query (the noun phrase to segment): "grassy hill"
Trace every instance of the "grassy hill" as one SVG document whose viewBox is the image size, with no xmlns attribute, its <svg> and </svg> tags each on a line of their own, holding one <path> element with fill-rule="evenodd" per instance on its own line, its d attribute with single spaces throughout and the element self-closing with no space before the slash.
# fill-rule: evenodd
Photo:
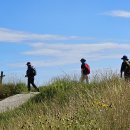
<svg viewBox="0 0 130 130">
<path fill-rule="evenodd" d="M 89 84 L 85 84 L 74 80 L 69 77 L 65 77 L 61 79 L 56 79 L 51 83 L 48 86 L 40 87 L 41 93 L 19 108 L 12 111 L 0 114 L 0 130 L 22 130 L 20 129 L 29 130 L 129 130 L 130 128 L 130 84 L 119 78 L 115 74 L 110 76 L 105 76 L 99 80 L 94 80 Z"/>
</svg>

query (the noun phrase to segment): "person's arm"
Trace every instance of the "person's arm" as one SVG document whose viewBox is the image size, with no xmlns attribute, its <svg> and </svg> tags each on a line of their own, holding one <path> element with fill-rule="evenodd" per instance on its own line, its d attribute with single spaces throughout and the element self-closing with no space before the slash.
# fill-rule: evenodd
<svg viewBox="0 0 130 130">
<path fill-rule="evenodd" d="M 126 61 L 123 61 L 121 66 L 120 75 L 122 78 L 122 74 L 125 72 L 127 64 L 126 65 Z"/>
<path fill-rule="evenodd" d="M 124 63 L 122 63 L 120 71 L 120 76 L 122 79 L 122 75 L 124 70 Z"/>
<path fill-rule="evenodd" d="M 81 75 L 83 72 L 83 65 L 81 65 Z"/>
<path fill-rule="evenodd" d="M 27 70 L 26 73 L 25 77 L 27 77 Z"/>
<path fill-rule="evenodd" d="M 28 73 L 29 69 L 28 71 L 27 69 L 25 77 L 28 77 L 28 75 L 29 71 Z"/>
<path fill-rule="evenodd" d="M 121 79 L 122 78 L 122 74 L 123 72 L 121 70 L 120 75 Z"/>
</svg>

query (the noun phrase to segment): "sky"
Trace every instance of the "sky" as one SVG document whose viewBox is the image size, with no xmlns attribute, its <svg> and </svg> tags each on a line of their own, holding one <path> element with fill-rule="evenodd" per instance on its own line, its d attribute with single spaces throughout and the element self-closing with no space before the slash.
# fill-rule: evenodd
<svg viewBox="0 0 130 130">
<path fill-rule="evenodd" d="M 130 2 L 127 0 L 59 0 L 20 0 L 22 1 L 14 0 L 1 0 L 0 3 L 0 56 L 0 71 L 4 71 L 5 76 L 4 78 L 4 82 L 18 81 L 22 81 L 26 82 L 27 79 L 24 77 L 27 69 L 26 64 L 29 60 L 37 71 L 37 75 L 35 80 L 38 85 L 45 84 L 49 82 L 54 78 L 58 76 L 66 75 L 71 75 L 75 74 L 80 76 L 80 59 L 85 58 L 87 63 L 91 66 L 91 74 L 101 69 L 105 70 L 110 69 L 119 71 L 121 63 L 121 57 L 124 55 L 130 56 Z"/>
</svg>

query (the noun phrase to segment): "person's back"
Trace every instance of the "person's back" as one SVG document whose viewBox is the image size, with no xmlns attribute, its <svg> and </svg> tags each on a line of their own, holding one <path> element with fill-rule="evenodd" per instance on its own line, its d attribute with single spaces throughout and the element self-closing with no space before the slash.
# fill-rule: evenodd
<svg viewBox="0 0 130 130">
<path fill-rule="evenodd" d="M 35 69 L 31 66 L 28 66 L 27 73 L 26 71 L 27 77 L 34 77 L 35 75 L 35 71 L 34 73 Z"/>
</svg>

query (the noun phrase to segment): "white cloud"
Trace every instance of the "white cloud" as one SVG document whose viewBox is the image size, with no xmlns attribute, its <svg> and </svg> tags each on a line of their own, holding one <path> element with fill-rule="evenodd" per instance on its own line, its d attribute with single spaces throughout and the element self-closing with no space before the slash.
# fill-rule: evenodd
<svg viewBox="0 0 130 130">
<path fill-rule="evenodd" d="M 84 57 L 85 58 L 88 60 L 94 60 L 109 59 L 118 58 L 122 56 L 122 55 L 119 51 L 126 50 L 130 50 L 130 45 L 128 44 L 120 44 L 111 42 L 97 43 L 94 44 L 90 43 L 78 43 L 74 44 L 70 43 L 51 43 L 45 43 L 45 40 L 53 40 L 51 41 L 58 40 L 74 40 L 83 38 L 84 37 L 72 36 L 50 35 L 39 34 L 35 34 L 18 31 L 11 30 L 3 28 L 0 28 L 0 41 L 10 42 L 14 42 L 29 41 L 35 41 L 38 43 L 32 43 L 30 42 L 30 50 L 26 51 L 22 53 L 24 56 L 37 57 L 37 60 L 33 61 L 32 61 L 35 65 L 40 66 L 49 66 L 54 65 L 52 66 L 63 65 L 74 64 L 79 62 L 80 58 Z M 11 64 L 11 66 L 20 67 L 25 67 L 25 63 L 13 63 L 15 64 Z M 46 60 L 42 61 L 40 56 L 42 56 L 45 60 L 48 56 L 48 60 Z M 118 52 L 118 53 L 115 51 L 119 50 Z"/>
<path fill-rule="evenodd" d="M 69 44 L 53 44 L 39 43 L 31 45 L 32 49 L 23 53 L 26 56 L 33 56 L 37 57 L 37 59 L 36 61 L 32 61 L 35 66 L 43 67 L 44 66 L 48 66 L 46 67 L 52 66 L 65 65 L 79 63 L 79 60 L 83 57 L 87 59 L 87 61 L 95 60 L 99 61 L 103 59 L 117 59 L 122 57 L 122 51 L 128 51 L 130 50 L 130 46 L 129 44 L 125 44 L 111 43 L 107 42 L 109 43 L 90 44 Z M 22 66 L 26 63 L 19 63 L 17 64 L 11 64 L 14 66 Z M 42 58 L 49 57 L 47 60 L 44 60 L 38 59 L 40 55 L 41 56 L 44 57 Z"/>
<path fill-rule="evenodd" d="M 46 34 L 35 34 L 26 32 L 18 31 L 13 30 L 4 28 L 0 28 L 0 42 L 15 42 L 30 41 L 38 41 L 53 40 L 78 40 L 85 39 L 89 40 L 94 38 L 87 37 L 71 36 L 56 35 Z"/>
<path fill-rule="evenodd" d="M 114 11 L 110 11 L 103 14 L 113 16 L 117 17 L 121 17 L 130 18 L 130 12 L 129 11 L 119 10 L 112 10 Z"/>
<path fill-rule="evenodd" d="M 128 44 L 121 44 L 113 43 L 105 42 L 107 43 L 91 44 L 87 44 L 83 43 L 77 44 L 51 44 L 39 43 L 31 45 L 32 46 L 32 50 L 30 51 L 25 52 L 22 54 L 29 55 L 34 55 L 36 56 L 41 55 L 45 56 L 44 55 L 54 56 L 73 55 L 77 54 L 78 55 L 83 54 L 81 55 L 86 54 L 87 54 L 95 52 L 99 52 L 101 51 L 115 49 L 115 50 L 118 49 L 130 49 L 130 45 Z"/>
</svg>

